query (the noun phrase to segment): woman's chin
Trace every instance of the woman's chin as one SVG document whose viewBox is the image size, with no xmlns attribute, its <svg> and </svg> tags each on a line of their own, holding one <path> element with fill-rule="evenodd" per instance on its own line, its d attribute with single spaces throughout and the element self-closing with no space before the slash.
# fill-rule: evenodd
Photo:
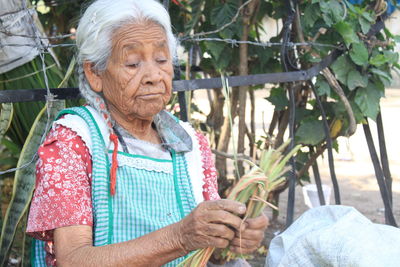
<svg viewBox="0 0 400 267">
<path fill-rule="evenodd" d="M 131 113 L 131 116 L 129 117 L 135 117 L 139 119 L 148 120 L 152 120 L 156 114 L 157 115 L 163 108 L 164 110 L 164 105 L 163 105 L 156 108 L 149 109 L 144 107 L 143 109 L 138 109 L 135 113 Z"/>
</svg>

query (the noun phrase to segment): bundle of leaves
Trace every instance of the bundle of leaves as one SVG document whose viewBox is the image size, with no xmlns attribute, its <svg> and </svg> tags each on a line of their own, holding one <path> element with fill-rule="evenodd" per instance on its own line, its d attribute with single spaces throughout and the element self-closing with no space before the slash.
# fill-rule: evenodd
<svg viewBox="0 0 400 267">
<path fill-rule="evenodd" d="M 249 162 L 252 166 L 248 173 L 243 176 L 237 183 L 230 193 L 227 198 L 233 200 L 238 201 L 245 204 L 247 208 L 246 213 L 243 219 L 243 223 L 248 218 L 254 218 L 260 216 L 264 209 L 268 206 L 277 209 L 275 206 L 267 202 L 268 193 L 276 188 L 280 185 L 285 182 L 284 174 L 288 171 L 289 167 L 285 165 L 291 157 L 302 147 L 298 144 L 295 148 L 285 155 L 283 153 L 290 142 L 290 140 L 288 140 L 277 149 L 271 149 L 262 151 L 259 165 Z M 205 266 L 214 252 L 215 248 L 209 246 L 208 248 L 197 250 L 180 264 L 179 266 L 188 267 L 200 267 Z M 245 257 L 245 255 L 237 255 L 227 248 L 222 251 L 218 258 L 228 261 L 240 257 Z"/>
</svg>

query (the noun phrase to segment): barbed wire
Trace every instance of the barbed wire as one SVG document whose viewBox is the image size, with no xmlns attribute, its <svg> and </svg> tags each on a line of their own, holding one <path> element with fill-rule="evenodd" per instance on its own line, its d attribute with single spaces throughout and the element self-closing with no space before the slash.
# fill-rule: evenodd
<svg viewBox="0 0 400 267">
<path fill-rule="evenodd" d="M 3 16 L 14 14 L 18 13 L 25 10 L 26 9 L 18 9 L 20 10 L 16 10 L 0 14 L 0 18 Z M 34 8 L 28 8 L 28 12 L 30 10 L 34 10 Z"/>
<path fill-rule="evenodd" d="M 55 44 L 43 45 L 43 47 L 47 50 L 51 48 L 60 47 L 73 47 L 77 45 L 74 43 L 63 43 L 61 44 Z M 0 48 L 7 47 L 7 46 L 14 47 L 21 47 L 25 46 L 28 47 L 32 47 L 37 48 L 37 46 L 29 43 L 23 44 L 16 44 L 10 43 L 12 44 L 0 44 Z"/>
<path fill-rule="evenodd" d="M 16 34 L 6 31 L 0 30 L 0 33 L 2 33 L 8 36 L 12 36 L 28 38 L 37 39 L 35 38 L 46 39 L 63 39 L 73 37 L 75 36 L 75 33 L 65 34 L 54 36 L 36 36 L 21 34 Z"/>
<path fill-rule="evenodd" d="M 313 42 L 289 42 L 285 43 L 281 42 L 265 42 L 243 41 L 234 39 L 216 38 L 193 38 L 189 39 L 182 40 L 185 42 L 195 42 L 208 41 L 223 42 L 231 44 L 236 47 L 239 44 L 248 44 L 252 45 L 265 47 L 280 46 L 286 46 L 290 47 L 301 46 L 315 46 L 328 47 L 338 49 L 343 49 L 343 47 L 341 46 L 328 44 Z"/>
<path fill-rule="evenodd" d="M 222 42 L 230 44 L 233 46 L 237 46 L 240 44 L 247 44 L 251 45 L 264 47 L 283 46 L 291 47 L 304 46 L 313 46 L 326 47 L 343 50 L 345 48 L 341 45 L 336 45 L 314 42 L 286 42 L 288 43 L 280 42 L 263 42 L 247 41 L 243 41 L 235 39 L 213 38 L 195 38 L 183 40 L 183 42 L 198 42 L 207 41 Z M 74 43 L 63 43 L 59 44 L 50 44 L 45 46 L 46 50 L 47 49 L 58 47 L 73 47 L 77 45 Z M 12 44 L 0 44 L 0 48 L 8 46 L 22 46 L 37 47 L 32 44 L 16 44 L 10 43 Z M 45 37 L 41 39 L 46 39 Z"/>
</svg>

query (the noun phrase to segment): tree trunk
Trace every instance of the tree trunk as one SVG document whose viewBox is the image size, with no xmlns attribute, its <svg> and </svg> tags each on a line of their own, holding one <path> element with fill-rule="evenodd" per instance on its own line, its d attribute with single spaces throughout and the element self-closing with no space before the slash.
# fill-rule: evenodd
<svg viewBox="0 0 400 267">
<path fill-rule="evenodd" d="M 246 126 L 245 122 L 247 93 L 249 86 L 240 86 L 239 89 L 239 120 L 238 131 L 239 129 L 238 137 L 238 141 L 237 154 L 244 154 L 245 148 L 245 133 Z M 254 16 L 253 12 L 259 1 L 253 1 L 245 8 L 244 7 L 243 17 L 242 15 L 243 25 L 241 41 L 244 42 L 248 41 L 248 37 L 251 25 L 250 21 L 252 16 Z M 239 61 L 240 59 L 239 68 L 239 75 L 248 75 L 248 43 L 241 43 L 239 47 Z M 239 176 L 243 176 L 244 172 L 243 162 L 238 162 L 238 170 Z"/>
<path fill-rule="evenodd" d="M 254 89 L 250 89 L 249 91 L 251 106 L 251 117 L 250 134 L 251 138 L 249 138 L 250 148 L 250 157 L 255 158 L 255 144 L 256 140 L 255 139 L 256 135 L 255 118 L 255 98 Z"/>
<path fill-rule="evenodd" d="M 214 146 L 217 147 L 221 134 L 221 128 L 224 122 L 224 118 L 223 109 L 225 101 L 225 99 L 222 93 L 222 89 L 220 88 L 216 88 L 211 91 L 206 91 L 212 93 L 213 96 L 211 101 L 210 102 L 210 112 L 208 116 L 207 117 L 206 124 L 214 130 L 214 138 L 213 143 L 217 145 Z"/>
<path fill-rule="evenodd" d="M 227 178 L 227 171 L 226 158 L 217 154 L 216 159 L 216 164 L 219 176 L 218 179 L 220 197 L 224 196 L 225 190 L 231 185 Z M 231 135 L 231 131 L 229 115 L 227 115 L 224 120 L 224 122 L 221 128 L 220 139 L 219 137 L 217 148 L 218 151 L 227 152 Z M 233 88 L 230 101 L 231 103 L 230 109 L 231 111 L 231 117 L 233 121 L 236 116 L 237 112 L 237 108 L 239 92 L 238 88 Z"/>
</svg>

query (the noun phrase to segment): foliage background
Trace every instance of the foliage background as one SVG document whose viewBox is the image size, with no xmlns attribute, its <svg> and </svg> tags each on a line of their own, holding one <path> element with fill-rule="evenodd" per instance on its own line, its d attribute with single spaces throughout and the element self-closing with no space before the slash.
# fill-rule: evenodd
<svg viewBox="0 0 400 267">
<path fill-rule="evenodd" d="M 278 72 L 308 68 L 317 63 L 335 49 L 340 49 L 343 53 L 331 66 L 311 81 L 272 85 L 269 96 L 265 100 L 273 104 L 276 110 L 266 118 L 267 130 L 263 136 L 256 136 L 255 120 L 254 93 L 260 86 L 233 88 L 228 98 L 222 87 L 211 90 L 209 99 L 211 110 L 205 121 L 192 121 L 207 133 L 211 140 L 212 147 L 217 151 L 216 157 L 221 195 L 225 195 L 234 182 L 228 173 L 226 153 L 232 150 L 231 121 L 238 125 L 239 133 L 235 140 L 236 154 L 258 159 L 260 150 L 270 147 L 277 147 L 283 143 L 288 131 L 289 119 L 289 91 L 293 90 L 296 104 L 295 142 L 304 146 L 295 158 L 299 183 L 309 180 L 308 168 L 315 163 L 316 156 L 322 155 L 327 146 L 321 114 L 313 89 L 321 100 L 326 114 L 331 136 L 337 149 L 336 137 L 353 135 L 355 125 L 376 119 L 380 111 L 379 103 L 392 79 L 391 69 L 400 69 L 398 54 L 394 52 L 395 42 L 400 42 L 400 37 L 392 35 L 386 28 L 375 36 L 367 36 L 371 26 L 385 17 L 390 9 L 396 6 L 395 2 L 374 1 L 308 0 L 298 1 L 256 0 L 176 0 L 171 2 L 169 10 L 176 35 L 181 39 L 181 43 L 187 53 L 180 59 L 182 79 L 217 77 L 221 75 L 241 75 Z M 15 103 L 10 127 L 1 141 L 0 152 L 0 170 L 16 167 L 22 149 L 34 122 L 44 103 Z M 39 12 L 39 17 L 48 36 L 55 36 L 68 33 L 75 27 L 83 8 L 87 3 L 83 1 L 63 1 L 47 0 L 31 2 Z M 0 76 L 0 90 L 45 88 L 45 81 L 41 72 L 24 79 L 17 78 L 42 69 L 42 61 L 38 57 L 31 62 Z M 57 66 L 50 55 L 45 56 L 46 66 L 51 66 L 47 71 L 50 87 L 57 87 L 64 78 L 74 52 L 73 48 L 55 47 L 54 51 L 61 64 Z M 12 185 L 15 173 L 1 174 L 3 214 L 12 196 Z M 278 33 L 268 40 L 264 39 L 267 33 L 271 34 L 272 30 L 265 27 L 265 18 L 274 18 L 278 25 L 287 25 L 292 20 L 288 14 L 293 14 L 293 22 L 287 27 L 278 27 Z M 191 98 L 191 93 L 187 93 L 190 112 L 201 112 Z M 53 44 L 73 44 L 73 38 L 52 39 Z M 68 87 L 77 86 L 77 78 L 73 74 L 63 86 Z M 247 98 L 251 104 L 251 121 L 245 121 Z M 14 242 L 14 254 L 23 255 L 21 242 Z M 271 201 L 277 203 L 279 195 L 288 185 L 271 194 Z M 17 237 L 23 237 L 24 220 L 21 216 Z M 236 176 L 242 176 L 246 168 L 239 163 Z M 284 40 L 302 44 L 295 46 L 281 46 Z M 230 114 L 223 108 L 229 105 Z M 202 38 L 214 38 L 214 40 L 198 40 Z M 77 100 L 66 105 L 77 105 Z M 23 196 L 28 199 L 31 195 L 27 193 Z M 33 144 L 30 150 L 38 149 Z M 259 43 L 252 46 L 249 42 Z"/>
</svg>

